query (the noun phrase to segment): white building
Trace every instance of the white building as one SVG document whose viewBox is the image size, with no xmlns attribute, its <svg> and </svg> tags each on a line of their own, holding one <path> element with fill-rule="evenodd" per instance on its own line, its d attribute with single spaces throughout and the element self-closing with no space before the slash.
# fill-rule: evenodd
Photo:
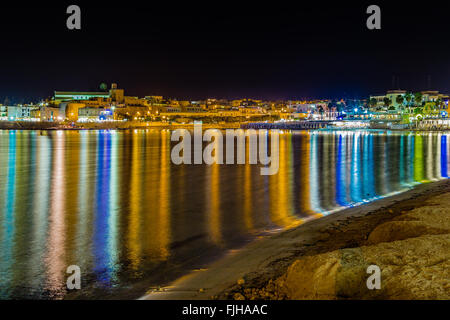
<svg viewBox="0 0 450 320">
<path fill-rule="evenodd" d="M 7 106 L 7 119 L 11 121 L 24 120 L 30 120 L 31 118 L 31 111 L 36 109 L 36 107 L 34 106 L 22 106 L 18 105 L 20 106 Z"/>
</svg>

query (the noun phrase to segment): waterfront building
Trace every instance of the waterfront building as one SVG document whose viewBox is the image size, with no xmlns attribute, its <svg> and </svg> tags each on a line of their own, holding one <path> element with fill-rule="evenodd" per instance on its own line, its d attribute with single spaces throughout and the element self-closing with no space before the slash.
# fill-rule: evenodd
<svg viewBox="0 0 450 320">
<path fill-rule="evenodd" d="M 369 98 L 377 100 L 377 107 L 385 107 L 385 98 L 388 98 L 390 101 L 390 105 L 398 109 L 403 106 L 407 104 L 405 99 L 401 106 L 397 101 L 397 97 L 400 96 L 406 98 L 407 91 L 403 90 L 390 90 L 384 95 L 374 95 Z M 436 102 L 438 99 L 444 102 L 449 100 L 449 95 L 443 94 L 438 91 L 421 91 L 422 98 L 422 102 Z M 414 99 L 414 94 L 411 94 L 412 98 L 412 102 Z"/>
<path fill-rule="evenodd" d="M 120 120 L 141 121 L 148 120 L 152 119 L 155 115 L 153 112 L 153 107 L 130 106 L 121 106 L 115 107 L 110 109 L 115 120 Z"/>
<path fill-rule="evenodd" d="M 146 96 L 143 98 L 151 103 L 161 103 L 163 100 L 163 96 Z"/>
<path fill-rule="evenodd" d="M 449 96 L 445 94 L 443 94 L 438 91 L 423 91 L 421 92 L 422 96 L 422 100 L 425 102 L 436 102 L 437 100 L 446 101 L 448 102 Z"/>
<path fill-rule="evenodd" d="M 417 125 L 418 128 L 424 130 L 449 130 L 450 128 L 450 119 L 440 119 L 436 118 L 434 119 L 424 119 L 423 121 L 419 121 Z"/>
<path fill-rule="evenodd" d="M 182 108 L 182 112 L 204 112 L 204 110 L 201 105 L 195 104 L 190 104 L 186 106 L 183 106 Z"/>
<path fill-rule="evenodd" d="M 141 99 L 137 97 L 124 95 L 124 90 L 118 88 L 117 84 L 113 83 L 109 92 L 78 92 L 56 91 L 51 103 L 53 107 L 59 107 L 58 117 L 71 121 L 98 121 L 108 119 L 114 118 L 114 108 L 135 107 L 139 107 L 142 114 L 152 109 L 150 99 Z M 158 96 L 153 96 L 151 101 L 159 101 Z M 105 113 L 105 109 L 110 111 Z M 127 115 L 125 111 L 125 116 Z"/>
<path fill-rule="evenodd" d="M 338 112 L 337 112 L 336 108 L 331 107 L 330 103 L 327 101 L 322 101 L 314 101 L 307 103 L 294 103 L 290 102 L 288 107 L 283 110 L 295 113 L 294 118 L 306 119 L 317 120 L 336 120 L 338 116 Z"/>
<path fill-rule="evenodd" d="M 40 109 L 40 121 L 50 122 L 57 121 L 63 121 L 66 115 L 62 113 L 59 107 L 46 106 L 42 106 Z"/>
<path fill-rule="evenodd" d="M 7 106 L 1 105 L 0 103 L 0 119 L 3 120 L 7 120 Z"/>
<path fill-rule="evenodd" d="M 52 101 L 56 104 L 58 104 L 62 102 L 71 101 L 88 100 L 98 98 L 110 98 L 110 94 L 106 92 L 81 92 L 59 91 L 55 91 L 54 94 Z"/>
<path fill-rule="evenodd" d="M 170 104 L 172 105 L 166 105 L 161 112 L 175 113 L 179 113 L 183 111 L 182 110 L 181 106 L 177 105 L 176 105 Z"/>
<path fill-rule="evenodd" d="M 406 90 L 391 90 L 387 92 L 386 97 L 386 98 L 390 99 L 391 103 L 391 106 L 395 107 L 397 111 L 398 110 L 404 105 L 404 102 L 401 104 L 398 103 L 397 100 L 398 97 L 406 97 L 404 96 L 408 93 L 407 92 Z"/>
<path fill-rule="evenodd" d="M 109 92 L 109 97 L 111 97 L 114 102 L 119 104 L 124 103 L 125 98 L 123 89 L 118 89 L 118 87 L 116 83 L 113 83 Z"/>
<path fill-rule="evenodd" d="M 146 106 L 150 105 L 147 100 L 138 98 L 139 97 L 125 96 L 124 96 L 122 100 L 122 103 L 127 106 Z"/>
<path fill-rule="evenodd" d="M 35 109 L 37 109 L 37 107 L 32 105 L 18 105 L 14 106 L 8 106 L 6 107 L 7 111 L 7 119 L 11 121 L 26 120 L 30 120 L 31 118 L 31 111 Z"/>
<path fill-rule="evenodd" d="M 384 95 L 375 95 L 370 97 L 370 100 L 374 99 L 376 100 L 376 104 L 375 106 L 371 106 L 371 111 L 382 111 L 382 110 L 386 111 L 395 112 L 399 112 L 403 106 L 404 104 L 405 106 L 406 101 L 404 101 L 401 105 L 397 102 L 397 98 L 400 96 L 404 98 L 407 93 L 407 91 L 403 90 L 390 90 Z M 389 106 L 386 105 L 386 99 L 389 99 Z"/>
<path fill-rule="evenodd" d="M 95 121 L 99 121 L 101 113 L 106 109 L 102 108 L 99 108 L 86 107 L 78 109 L 78 121 L 82 122 Z"/>
<path fill-rule="evenodd" d="M 70 102 L 72 103 L 68 103 L 64 113 L 67 120 L 74 122 L 78 121 L 79 117 L 79 110 L 85 108 L 86 108 L 86 104 L 82 103 Z"/>
</svg>

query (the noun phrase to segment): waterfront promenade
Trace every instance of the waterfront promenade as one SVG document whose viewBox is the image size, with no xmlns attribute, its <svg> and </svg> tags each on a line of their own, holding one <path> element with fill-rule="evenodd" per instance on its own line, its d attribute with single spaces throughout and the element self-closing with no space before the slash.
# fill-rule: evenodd
<svg viewBox="0 0 450 320">
<path fill-rule="evenodd" d="M 253 129 L 257 130 L 261 129 L 270 130 L 276 129 L 281 130 L 306 130 L 329 129 L 374 129 L 397 130 L 409 130 L 432 131 L 450 130 L 450 120 L 446 119 L 428 119 L 416 123 L 406 124 L 402 124 L 397 121 L 359 120 L 310 120 L 267 122 L 238 122 L 202 123 L 203 129 Z M 44 122 L 22 121 L 0 121 L 0 130 L 106 130 L 147 129 L 151 128 L 172 129 L 184 128 L 189 129 L 193 129 L 194 123 L 185 123 L 152 121 L 148 122 L 138 121 L 113 121 L 91 122 Z"/>
</svg>

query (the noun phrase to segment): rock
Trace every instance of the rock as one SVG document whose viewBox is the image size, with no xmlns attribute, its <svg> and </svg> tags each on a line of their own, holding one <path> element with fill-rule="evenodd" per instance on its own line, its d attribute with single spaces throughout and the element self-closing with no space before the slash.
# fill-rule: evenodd
<svg viewBox="0 0 450 320">
<path fill-rule="evenodd" d="M 365 258 L 369 263 L 378 265 L 382 271 L 382 289 L 378 292 L 376 292 L 376 296 L 385 299 L 404 299 L 408 300 L 412 299 L 416 300 L 429 299 L 450 299 L 450 234 L 442 235 L 430 235 L 389 243 L 383 243 L 373 246 L 363 248 Z M 365 295 L 364 298 L 371 296 Z"/>
<path fill-rule="evenodd" d="M 394 299 L 409 300 L 450 299 L 450 195 L 446 193 L 427 200 L 421 207 L 405 212 L 390 221 L 377 226 L 369 235 L 366 246 L 346 248 L 312 256 L 305 256 L 292 263 L 281 277 L 267 283 L 263 288 L 253 289 L 249 292 L 245 291 L 245 297 L 239 293 L 234 293 L 234 299 L 291 299 L 295 300 L 332 299 Z M 381 271 L 381 290 L 368 290 L 366 282 L 369 276 L 367 270 L 370 265 L 377 265 Z M 242 289 L 243 283 L 237 283 Z M 309 246 L 306 242 L 303 246 Z"/>
<path fill-rule="evenodd" d="M 277 280 L 279 290 L 289 299 L 299 300 L 308 299 L 343 299 L 347 298 L 358 299 L 450 299 L 450 234 L 425 236 L 389 243 L 382 243 L 372 246 L 340 250 L 305 258 L 298 260 L 291 265 L 284 276 Z M 381 290 L 369 290 L 365 284 L 369 276 L 366 272 L 368 265 L 378 265 L 381 269 Z"/>
<path fill-rule="evenodd" d="M 416 237 L 427 234 L 440 234 L 447 233 L 447 230 L 437 227 L 429 226 L 421 222 L 413 221 L 391 221 L 383 224 L 379 226 L 369 235 L 368 242 L 370 244 L 376 244 L 384 242 L 389 242 L 401 240 Z"/>
<path fill-rule="evenodd" d="M 406 214 L 402 215 L 391 221 L 382 224 L 375 228 L 369 236 L 368 241 L 369 244 L 377 244 L 383 242 L 389 242 L 406 239 L 423 235 L 443 234 L 450 233 L 450 208 L 439 206 L 427 206 L 415 209 Z"/>
<path fill-rule="evenodd" d="M 236 293 L 233 295 L 233 299 L 236 300 L 245 300 L 245 298 L 242 294 L 238 293 Z"/>
<path fill-rule="evenodd" d="M 299 300 L 306 299 L 333 299 L 335 296 L 335 283 L 336 275 L 340 266 L 340 261 L 339 252 L 333 252 L 328 254 L 306 257 L 293 263 L 288 269 L 283 279 L 278 281 L 279 287 L 289 299 Z"/>
</svg>

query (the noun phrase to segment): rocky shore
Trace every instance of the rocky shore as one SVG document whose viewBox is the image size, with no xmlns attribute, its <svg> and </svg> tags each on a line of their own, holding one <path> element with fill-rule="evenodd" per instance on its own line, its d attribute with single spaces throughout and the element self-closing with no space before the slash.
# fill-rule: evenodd
<svg viewBox="0 0 450 320">
<path fill-rule="evenodd" d="M 450 299 L 450 191 L 447 183 L 435 191 L 429 191 L 414 199 L 407 199 L 372 213 L 363 219 L 353 219 L 339 224 L 328 230 L 319 248 L 299 253 L 297 258 L 288 264 L 279 264 L 281 275 L 266 273 L 255 274 L 247 280 L 243 279 L 221 297 L 235 299 L 292 299 L 296 300 L 333 299 L 398 299 L 405 300 Z M 367 268 L 372 265 L 377 265 L 381 270 L 381 290 L 368 290 L 366 283 L 368 277 Z M 360 235 L 354 232 L 360 228 Z"/>
</svg>

